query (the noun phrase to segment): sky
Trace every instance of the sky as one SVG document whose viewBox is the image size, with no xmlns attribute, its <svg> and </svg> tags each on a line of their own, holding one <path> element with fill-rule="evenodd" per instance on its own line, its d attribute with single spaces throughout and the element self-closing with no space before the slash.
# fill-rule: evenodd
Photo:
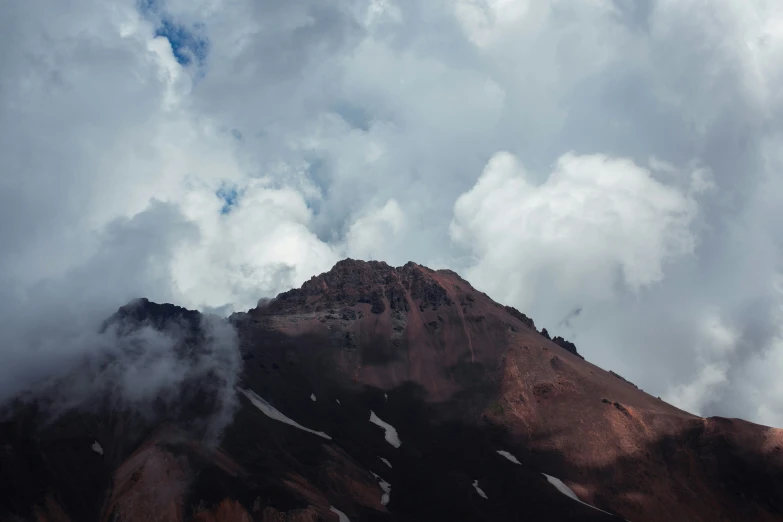
<svg viewBox="0 0 783 522">
<path fill-rule="evenodd" d="M 497 301 L 519 308 L 552 333 L 572 340 L 587 359 L 696 414 L 738 417 L 783 428 L 783 288 L 779 210 L 783 205 L 783 5 L 773 0 L 429 0 L 73 0 L 0 3 L 0 318 L 3 335 L 0 396 L 42 375 L 79 350 L 78 333 L 131 299 L 140 296 L 225 315 L 300 284 L 346 257 L 453 269 Z"/>
</svg>

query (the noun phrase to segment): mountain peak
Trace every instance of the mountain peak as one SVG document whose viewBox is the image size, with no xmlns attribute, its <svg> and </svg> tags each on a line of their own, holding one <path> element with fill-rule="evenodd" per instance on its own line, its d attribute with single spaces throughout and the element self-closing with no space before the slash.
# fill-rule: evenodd
<svg viewBox="0 0 783 522">
<path fill-rule="evenodd" d="M 413 262 L 395 268 L 384 262 L 346 259 L 336 263 L 331 270 L 313 277 L 297 289 L 290 290 L 248 312 L 249 316 L 283 323 L 286 330 L 293 334 L 315 333 L 325 328 L 335 343 L 348 347 L 365 344 L 373 347 L 362 350 L 364 360 L 413 361 L 420 356 L 423 366 L 437 368 L 446 360 L 457 365 L 462 357 L 492 365 L 500 355 L 494 347 L 500 345 L 498 341 L 510 332 L 536 343 L 552 343 L 579 357 L 575 345 L 561 338 L 554 339 L 539 334 L 532 319 L 514 308 L 497 303 L 451 270 L 433 270 Z M 439 353 L 446 358 L 437 363 L 431 360 L 431 353 Z M 412 353 L 408 347 L 414 345 L 424 353 Z M 446 387 L 440 387 L 437 393 L 445 393 Z"/>
<path fill-rule="evenodd" d="M 111 326 L 119 326 L 123 332 L 147 324 L 158 330 L 164 330 L 174 325 L 181 327 L 192 333 L 198 329 L 201 318 L 201 314 L 197 311 L 189 310 L 183 307 L 168 303 L 156 303 L 142 297 L 131 301 L 121 307 L 103 323 L 101 330 L 104 331 Z"/>
<path fill-rule="evenodd" d="M 395 268 L 382 261 L 365 261 L 350 259 L 344 259 L 335 264 L 331 270 L 311 278 L 298 288 L 279 294 L 275 299 L 249 312 L 261 315 L 315 313 L 339 307 L 354 307 L 364 304 L 369 305 L 369 313 L 380 314 L 389 309 L 410 310 L 412 300 L 423 300 L 430 306 L 437 306 L 449 302 L 448 294 L 433 276 L 434 271 L 412 262 L 407 262 L 404 266 Z"/>
<path fill-rule="evenodd" d="M 73 376 L 62 389 L 79 391 L 98 375 L 100 408 L 74 411 L 40 429 L 28 421 L 38 414 L 24 404 L 0 422 L 0 520 L 92 520 L 203 522 L 213 520 L 335 520 L 335 508 L 352 520 L 398 521 L 485 520 L 779 520 L 782 432 L 736 420 L 699 418 L 672 407 L 621 378 L 581 359 L 570 342 L 536 329 L 532 319 L 514 308 L 497 303 L 450 270 L 432 270 L 412 262 L 396 268 L 382 262 L 348 259 L 232 322 L 231 333 L 199 332 L 198 326 L 216 327 L 195 311 L 141 299 L 122 307 L 106 323 L 116 329 L 121 349 Z M 152 343 L 150 328 L 177 333 L 177 326 L 195 325 L 195 335 L 163 336 L 185 342 Z M 135 402 L 116 402 L 112 394 L 120 383 Z M 122 337 L 142 326 L 146 335 Z M 203 446 L 203 439 L 219 442 L 220 448 Z"/>
</svg>

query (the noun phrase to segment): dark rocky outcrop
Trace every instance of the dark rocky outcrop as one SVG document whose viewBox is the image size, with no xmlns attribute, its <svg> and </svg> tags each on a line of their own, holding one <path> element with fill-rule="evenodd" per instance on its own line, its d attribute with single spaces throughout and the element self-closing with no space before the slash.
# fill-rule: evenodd
<svg viewBox="0 0 783 522">
<path fill-rule="evenodd" d="M 193 336 L 197 334 L 200 327 L 201 315 L 198 311 L 189 310 L 182 307 L 167 303 L 161 304 L 152 302 L 145 298 L 139 298 L 119 308 L 120 309 L 102 324 L 101 332 L 113 326 L 118 327 L 121 333 L 126 333 L 138 328 L 143 325 L 147 325 L 157 330 L 164 331 L 175 327 L 182 329 L 182 333 L 188 336 Z"/>
<path fill-rule="evenodd" d="M 571 353 L 580 357 L 583 358 L 577 351 L 575 344 L 571 342 L 566 340 L 562 336 L 557 336 L 551 340 L 558 345 L 565 349 Z"/>
<path fill-rule="evenodd" d="M 533 320 L 513 307 L 509 306 L 504 306 L 505 310 L 511 315 L 522 322 L 524 324 L 531 330 L 535 330 L 535 325 Z"/>
<path fill-rule="evenodd" d="M 625 383 L 633 387 L 638 389 L 638 387 L 633 383 L 624 378 L 615 372 L 610 370 L 609 373 L 613 376 Z"/>
</svg>

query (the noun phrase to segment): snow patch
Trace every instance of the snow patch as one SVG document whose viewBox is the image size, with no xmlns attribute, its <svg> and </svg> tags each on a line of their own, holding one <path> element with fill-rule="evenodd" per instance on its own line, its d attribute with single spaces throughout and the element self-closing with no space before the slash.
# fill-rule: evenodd
<svg viewBox="0 0 783 522">
<path fill-rule="evenodd" d="M 401 444 L 398 434 L 395 428 L 389 424 L 380 419 L 373 411 L 371 411 L 370 422 L 379 426 L 385 429 L 385 438 L 390 444 L 396 448 L 399 448 Z"/>
<path fill-rule="evenodd" d="M 472 484 L 474 488 L 481 497 L 485 499 L 489 499 L 488 498 L 484 491 L 480 488 L 478 484 L 478 480 L 474 480 Z"/>
<path fill-rule="evenodd" d="M 311 393 L 310 399 L 314 402 L 316 402 L 316 397 L 314 393 Z"/>
<path fill-rule="evenodd" d="M 572 489 L 565 484 L 559 479 L 555 477 L 545 474 L 543 474 L 546 478 L 548 482 L 554 486 L 558 491 L 567 496 L 577 501 L 581 502 Z"/>
<path fill-rule="evenodd" d="M 341 405 L 341 403 L 339 399 L 336 399 L 337 404 L 340 405 Z"/>
<path fill-rule="evenodd" d="M 91 445 L 91 449 L 95 452 L 103 456 L 104 452 L 104 451 L 102 447 L 98 441 L 97 440 Z"/>
<path fill-rule="evenodd" d="M 596 507 L 580 500 L 572 489 L 564 483 L 559 479 L 555 477 L 542 473 L 546 477 L 547 481 L 555 487 L 558 491 L 572 499 L 580 503 L 607 514 L 611 514 Z"/>
<path fill-rule="evenodd" d="M 388 504 L 390 499 L 391 485 L 383 479 L 378 475 L 374 473 L 371 474 L 375 477 L 384 493 L 382 495 L 381 499 L 381 503 L 384 507 Z"/>
<path fill-rule="evenodd" d="M 390 462 L 386 459 L 382 457 L 379 456 L 378 458 L 385 464 L 390 468 L 392 468 L 392 466 Z"/>
<path fill-rule="evenodd" d="M 330 508 L 328 508 L 338 516 L 339 522 L 350 522 L 350 520 L 345 513 L 344 513 L 333 506 L 330 506 Z"/>
<path fill-rule="evenodd" d="M 385 392 L 384 395 L 385 400 L 388 400 L 388 396 Z"/>
<path fill-rule="evenodd" d="M 504 450 L 500 450 L 496 452 L 510 461 L 518 465 L 522 465 L 521 464 L 515 456 L 508 452 Z"/>
<path fill-rule="evenodd" d="M 288 417 L 274 407 L 250 389 L 245 390 L 240 388 L 237 388 L 239 392 L 246 396 L 254 406 L 255 406 L 267 416 L 280 422 L 287 424 L 296 428 L 329 440 L 331 440 L 330 436 L 322 432 L 320 432 L 304 427 Z"/>
</svg>

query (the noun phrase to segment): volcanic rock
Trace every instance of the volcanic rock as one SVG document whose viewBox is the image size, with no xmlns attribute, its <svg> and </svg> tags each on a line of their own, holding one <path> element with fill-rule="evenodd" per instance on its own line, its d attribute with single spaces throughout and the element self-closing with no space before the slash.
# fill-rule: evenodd
<svg viewBox="0 0 783 522">
<path fill-rule="evenodd" d="M 557 336 L 551 340 L 558 345 L 565 349 L 571 353 L 580 357 L 583 358 L 577 351 L 575 344 L 566 340 L 562 336 Z"/>
<path fill-rule="evenodd" d="M 486 520 L 783 521 L 783 432 L 735 419 L 701 418 L 673 407 L 583 359 L 571 342 L 536 330 L 533 320 L 514 308 L 497 304 L 452 271 L 429 269 L 411 262 L 401 267 L 347 259 L 301 285 L 228 320 L 238 337 L 240 369 L 233 418 L 216 442 L 204 444 L 186 416 L 203 414 L 189 398 L 175 416 L 151 406 L 142 424 L 137 413 L 105 404 L 95 411 L 72 410 L 49 422 L 46 409 L 35 402 L 16 402 L 0 419 L 0 520 L 159 521 L 337 521 L 342 515 L 353 522 Z M 211 345 L 200 313 L 140 299 L 122 308 L 103 327 L 127 333 L 141 327 L 180 332 L 184 341 L 171 349 L 207 357 Z M 212 385 L 204 403 L 213 405 L 220 391 Z"/>
</svg>

